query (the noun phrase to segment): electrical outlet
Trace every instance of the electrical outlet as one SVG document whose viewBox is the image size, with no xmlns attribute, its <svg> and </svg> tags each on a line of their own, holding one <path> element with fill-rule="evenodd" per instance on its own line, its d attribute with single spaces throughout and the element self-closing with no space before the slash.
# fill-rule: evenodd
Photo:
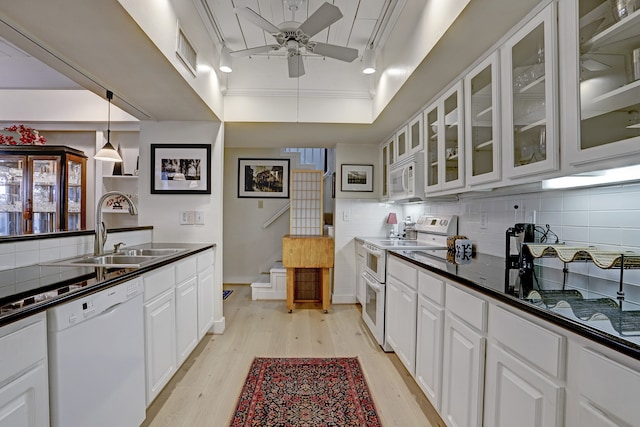
<svg viewBox="0 0 640 427">
<path fill-rule="evenodd" d="M 204 217 L 204 212 L 202 211 L 195 211 L 194 214 L 194 221 L 196 225 L 204 225 L 205 222 Z"/>
<path fill-rule="evenodd" d="M 261 209 L 262 209 L 264 205 L 263 204 L 263 200 L 258 200 L 258 208 Z"/>
<path fill-rule="evenodd" d="M 480 229 L 487 229 L 488 227 L 488 220 L 489 220 L 488 216 L 488 212 L 481 212 L 480 215 Z"/>
<path fill-rule="evenodd" d="M 344 210 L 343 213 L 343 221 L 346 222 L 350 222 L 350 210 Z"/>
<path fill-rule="evenodd" d="M 194 224 L 194 212 L 192 211 L 182 211 L 180 217 L 180 223 L 181 225 L 185 225 Z"/>
</svg>

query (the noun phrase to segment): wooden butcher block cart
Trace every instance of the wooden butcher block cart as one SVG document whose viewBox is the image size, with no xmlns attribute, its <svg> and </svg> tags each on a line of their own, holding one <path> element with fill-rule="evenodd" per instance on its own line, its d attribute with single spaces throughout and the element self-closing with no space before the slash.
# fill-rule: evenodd
<svg viewBox="0 0 640 427">
<path fill-rule="evenodd" d="M 327 313 L 330 306 L 330 270 L 334 265 L 334 240 L 331 236 L 323 235 L 284 235 L 282 243 L 283 266 L 287 269 L 287 309 L 290 314 L 296 302 L 321 302 L 323 311 Z M 321 277 L 321 288 L 313 283 L 313 279 L 308 283 L 308 278 L 313 277 L 315 272 Z"/>
</svg>

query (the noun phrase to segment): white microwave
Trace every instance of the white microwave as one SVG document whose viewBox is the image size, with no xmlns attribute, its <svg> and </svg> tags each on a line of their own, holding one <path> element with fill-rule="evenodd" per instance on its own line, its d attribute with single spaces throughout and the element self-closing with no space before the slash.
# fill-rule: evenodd
<svg viewBox="0 0 640 427">
<path fill-rule="evenodd" d="M 411 160 L 398 165 L 394 165 L 389 174 L 389 196 L 391 201 L 401 201 L 407 199 L 423 199 L 424 195 L 424 165 L 422 156 L 416 156 Z"/>
</svg>

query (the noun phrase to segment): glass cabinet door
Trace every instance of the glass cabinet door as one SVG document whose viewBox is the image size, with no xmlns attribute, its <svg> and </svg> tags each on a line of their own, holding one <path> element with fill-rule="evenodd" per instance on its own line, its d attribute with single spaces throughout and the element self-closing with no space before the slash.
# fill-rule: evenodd
<svg viewBox="0 0 640 427">
<path fill-rule="evenodd" d="M 481 63 L 466 76 L 465 81 L 466 132 L 465 136 L 466 146 L 466 173 L 467 181 L 470 185 L 498 180 L 500 176 L 500 170 L 499 121 L 500 113 L 497 109 L 498 103 L 498 56 L 497 51 Z"/>
<path fill-rule="evenodd" d="M 556 85 L 556 43 L 555 26 L 556 20 L 555 3 L 552 3 L 530 21 L 506 43 L 503 52 L 503 79 L 505 119 L 504 143 L 508 154 L 505 173 L 511 177 L 543 172 L 558 169 L 557 143 L 555 119 L 557 98 Z"/>
<path fill-rule="evenodd" d="M 60 167 L 60 158 L 50 157 L 38 157 L 32 156 L 30 159 L 30 166 L 31 198 L 27 200 L 31 213 L 31 220 L 27 227 L 27 232 L 38 233 L 52 232 L 58 230 L 59 214 L 58 207 L 60 183 L 58 181 L 58 175 Z"/>
<path fill-rule="evenodd" d="M 397 152 L 396 150 L 398 160 L 402 160 L 408 153 L 407 136 L 407 126 L 403 126 L 396 134 L 395 140 L 397 147 Z"/>
<path fill-rule="evenodd" d="M 384 144 L 381 153 L 382 157 L 381 161 L 382 165 L 382 180 L 381 191 L 382 199 L 387 199 L 388 197 L 388 144 Z"/>
<path fill-rule="evenodd" d="M 578 151 L 573 158 L 572 163 L 588 160 L 609 158 L 635 152 L 640 152 L 640 2 L 627 0 L 578 0 L 579 47 L 579 61 L 580 137 L 578 143 Z"/>
<path fill-rule="evenodd" d="M 463 165 L 464 154 L 462 145 L 464 129 L 462 107 L 463 103 L 462 92 L 462 82 L 458 82 L 443 94 L 440 99 L 425 111 L 424 118 L 426 134 L 425 141 L 425 154 L 426 190 L 430 192 L 458 187 L 463 185 L 464 181 Z"/>
<path fill-rule="evenodd" d="M 25 156 L 0 156 L 0 236 L 18 235 L 23 233 L 24 220 L 23 201 L 24 192 L 23 179 L 23 174 L 27 159 Z"/>
<path fill-rule="evenodd" d="M 439 179 L 438 159 L 439 147 L 439 133 L 440 125 L 438 117 L 438 102 L 425 111 L 424 115 L 425 129 L 426 127 L 425 138 L 425 175 L 426 181 L 425 183 L 427 191 L 437 189 L 440 182 Z"/>
<path fill-rule="evenodd" d="M 415 153 L 421 151 L 423 148 L 423 118 L 422 113 L 410 121 L 408 126 L 409 128 L 409 149 L 410 153 Z"/>
<path fill-rule="evenodd" d="M 67 213 L 65 230 L 79 230 L 84 229 L 84 211 L 85 203 L 84 184 L 83 186 L 85 176 L 84 163 L 81 159 L 71 157 L 67 161 L 67 168 L 66 199 L 65 208 Z"/>
<path fill-rule="evenodd" d="M 443 97 L 443 103 L 444 133 L 440 136 L 443 138 L 440 152 L 441 156 L 444 155 L 444 160 L 442 163 L 444 166 L 443 188 L 451 188 L 462 186 L 464 182 L 463 163 L 464 156 L 463 141 L 464 141 L 463 112 L 462 83 L 455 84 Z"/>
</svg>

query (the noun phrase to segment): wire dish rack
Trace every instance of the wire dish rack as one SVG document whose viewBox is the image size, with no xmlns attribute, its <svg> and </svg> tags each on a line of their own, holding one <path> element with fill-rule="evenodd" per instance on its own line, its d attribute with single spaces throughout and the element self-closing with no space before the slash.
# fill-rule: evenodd
<svg viewBox="0 0 640 427">
<path fill-rule="evenodd" d="M 586 323 L 608 321 L 615 331 L 622 336 L 640 336 L 640 310 L 622 310 L 622 303 L 624 299 L 623 278 L 623 270 L 640 268 L 640 253 L 628 251 L 603 251 L 593 247 L 576 247 L 559 244 L 524 244 L 532 258 L 557 258 L 563 262 L 565 277 L 563 281 L 563 289 L 544 290 L 540 289 L 530 291 L 525 299 L 555 311 L 569 313 L 576 318 Z M 581 292 L 576 289 L 564 289 L 568 272 L 567 263 L 576 262 L 590 262 L 602 269 L 620 269 L 617 299 L 607 297 L 597 298 L 584 298 Z"/>
</svg>

